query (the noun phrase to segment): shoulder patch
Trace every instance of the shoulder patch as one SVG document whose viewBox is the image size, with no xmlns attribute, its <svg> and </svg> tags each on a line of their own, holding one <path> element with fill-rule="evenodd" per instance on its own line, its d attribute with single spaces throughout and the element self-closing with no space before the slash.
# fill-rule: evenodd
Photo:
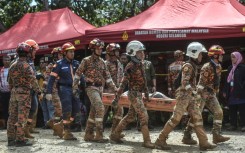
<svg viewBox="0 0 245 153">
<path fill-rule="evenodd" d="M 185 66 L 183 70 L 185 72 L 189 71 L 189 67 L 187 66 Z"/>
</svg>

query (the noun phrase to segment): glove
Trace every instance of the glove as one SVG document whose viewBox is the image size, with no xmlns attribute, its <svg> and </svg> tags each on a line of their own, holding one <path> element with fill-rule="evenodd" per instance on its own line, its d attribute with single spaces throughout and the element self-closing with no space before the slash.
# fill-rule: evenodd
<svg viewBox="0 0 245 153">
<path fill-rule="evenodd" d="M 49 101 L 53 100 L 52 99 L 52 94 L 46 94 L 45 98 Z"/>
</svg>

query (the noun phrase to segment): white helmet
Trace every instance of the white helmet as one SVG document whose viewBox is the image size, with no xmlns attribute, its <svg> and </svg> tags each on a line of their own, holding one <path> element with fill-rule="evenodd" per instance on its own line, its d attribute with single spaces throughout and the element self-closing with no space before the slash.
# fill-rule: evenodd
<svg viewBox="0 0 245 153">
<path fill-rule="evenodd" d="M 187 48 L 187 51 L 186 56 L 193 57 L 191 58 L 197 59 L 199 54 L 199 53 L 203 52 L 207 52 L 206 48 L 200 43 L 198 42 L 193 42 L 189 44 Z"/>
<path fill-rule="evenodd" d="M 140 41 L 135 40 L 130 42 L 127 44 L 126 50 L 127 54 L 127 55 L 131 56 L 135 56 L 137 51 L 141 51 L 146 50 L 145 47 Z"/>
</svg>

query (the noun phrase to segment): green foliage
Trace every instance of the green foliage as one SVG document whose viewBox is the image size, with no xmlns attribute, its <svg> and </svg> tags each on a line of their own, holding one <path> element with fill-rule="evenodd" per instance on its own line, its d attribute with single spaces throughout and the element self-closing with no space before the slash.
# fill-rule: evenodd
<svg viewBox="0 0 245 153">
<path fill-rule="evenodd" d="M 80 16 L 87 21 L 95 26 L 99 27 L 113 23 L 115 23 L 128 18 L 136 15 L 143 11 L 153 4 L 157 0 L 35 0 L 36 4 L 35 6 L 31 6 L 32 0 L 0 0 L 0 33 L 1 31 L 1 25 L 8 29 L 21 19 L 26 13 L 30 13 L 40 11 L 44 11 L 48 9 L 54 10 L 60 8 L 69 7 L 75 13 Z M 49 4 L 45 8 L 45 1 Z"/>
<path fill-rule="evenodd" d="M 32 0 L 1 0 L 0 3 L 0 20 L 4 27 L 8 28 L 12 26 L 27 13 L 31 12 L 35 12 L 36 10 L 36 8 L 35 7 L 31 7 L 30 4 Z"/>
</svg>

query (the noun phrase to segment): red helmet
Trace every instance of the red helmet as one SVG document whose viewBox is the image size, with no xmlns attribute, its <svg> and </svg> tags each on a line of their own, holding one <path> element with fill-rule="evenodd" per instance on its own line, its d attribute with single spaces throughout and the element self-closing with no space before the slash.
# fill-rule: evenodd
<svg viewBox="0 0 245 153">
<path fill-rule="evenodd" d="M 75 48 L 74 45 L 72 43 L 68 42 L 64 44 L 63 43 L 61 53 L 63 53 L 69 50 L 73 50 L 74 52 Z"/>
<path fill-rule="evenodd" d="M 210 47 L 208 51 L 208 56 L 218 55 L 222 55 L 226 53 L 225 52 L 223 48 L 221 46 L 217 45 L 214 45 Z"/>
<path fill-rule="evenodd" d="M 104 48 L 104 42 L 97 38 L 93 39 L 92 41 L 90 41 L 89 45 L 89 49 L 93 50 L 97 47 Z"/>
<path fill-rule="evenodd" d="M 61 50 L 62 52 L 62 48 L 60 47 L 55 47 L 55 49 L 54 47 L 51 53 L 51 54 L 58 53 L 62 53 Z"/>
<path fill-rule="evenodd" d="M 38 44 L 36 43 L 37 42 L 31 39 L 29 39 L 24 42 L 26 43 L 30 46 L 35 50 L 37 51 L 39 48 Z"/>
<path fill-rule="evenodd" d="M 17 45 L 16 51 L 18 54 L 23 53 L 30 53 L 32 50 L 31 45 L 30 47 L 27 43 L 23 42 L 19 44 L 18 43 L 18 47 Z"/>
<path fill-rule="evenodd" d="M 113 52 L 117 50 L 119 51 L 120 49 L 120 45 L 116 43 L 112 43 L 108 44 L 106 48 L 106 52 L 107 54 L 111 54 Z"/>
</svg>

